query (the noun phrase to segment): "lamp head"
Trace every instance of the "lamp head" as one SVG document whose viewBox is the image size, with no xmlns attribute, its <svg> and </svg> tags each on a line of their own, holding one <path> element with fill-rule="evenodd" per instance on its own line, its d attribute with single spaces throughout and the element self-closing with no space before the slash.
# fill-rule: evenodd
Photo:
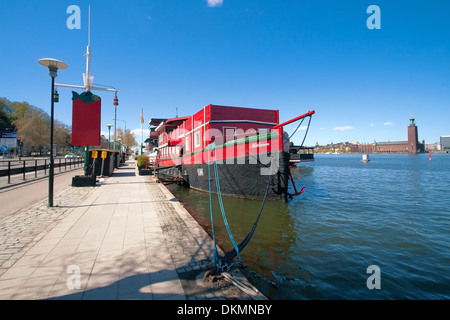
<svg viewBox="0 0 450 320">
<path fill-rule="evenodd" d="M 67 64 L 59 60 L 51 58 L 42 58 L 44 59 L 39 59 L 38 62 L 41 65 L 49 68 L 50 72 L 50 76 L 53 78 L 57 76 L 57 70 L 60 69 L 66 69 L 68 68 Z"/>
</svg>

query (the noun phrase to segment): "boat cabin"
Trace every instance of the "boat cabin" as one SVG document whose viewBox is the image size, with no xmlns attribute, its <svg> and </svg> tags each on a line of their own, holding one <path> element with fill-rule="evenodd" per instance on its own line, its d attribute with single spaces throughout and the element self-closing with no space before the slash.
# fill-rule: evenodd
<svg viewBox="0 0 450 320">
<path fill-rule="evenodd" d="M 217 146 L 228 146 L 240 140 L 245 141 L 248 145 L 248 138 L 263 135 L 267 136 L 274 132 L 278 133 L 280 129 L 273 129 L 279 122 L 279 115 L 278 110 L 272 110 L 248 108 L 211 105 L 210 104 L 191 116 L 169 119 L 162 122 L 155 128 L 155 134 L 158 134 L 159 161 L 161 167 L 174 166 L 181 164 L 181 158 L 185 156 L 197 157 L 209 145 L 213 143 Z M 193 162 L 192 158 L 191 161 L 185 157 L 182 163 Z M 256 138 L 254 146 L 259 147 Z"/>
</svg>

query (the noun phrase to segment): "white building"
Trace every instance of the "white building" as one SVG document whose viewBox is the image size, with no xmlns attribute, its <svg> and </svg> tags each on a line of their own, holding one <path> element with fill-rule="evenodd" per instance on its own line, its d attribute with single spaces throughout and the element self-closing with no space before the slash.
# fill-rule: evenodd
<svg viewBox="0 0 450 320">
<path fill-rule="evenodd" d="M 450 135 L 445 135 L 447 136 L 441 136 L 440 139 L 441 150 L 450 150 Z"/>
</svg>

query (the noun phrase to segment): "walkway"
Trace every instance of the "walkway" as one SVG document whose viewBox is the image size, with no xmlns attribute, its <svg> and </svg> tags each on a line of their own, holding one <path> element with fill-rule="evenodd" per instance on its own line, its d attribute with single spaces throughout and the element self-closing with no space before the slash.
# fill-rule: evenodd
<svg viewBox="0 0 450 320">
<path fill-rule="evenodd" d="M 45 200 L 31 207 L 0 219 L 0 300 L 44 299 L 163 299 L 167 300 L 192 299 L 250 299 L 247 295 L 226 281 L 211 283 L 202 281 L 202 276 L 213 255 L 212 240 L 168 190 L 151 176 L 139 176 L 133 159 L 121 167 L 110 177 L 102 180 L 97 187 L 81 188 L 70 187 L 54 196 L 55 208 L 48 208 Z M 245 280 L 237 271 L 235 277 Z"/>
</svg>

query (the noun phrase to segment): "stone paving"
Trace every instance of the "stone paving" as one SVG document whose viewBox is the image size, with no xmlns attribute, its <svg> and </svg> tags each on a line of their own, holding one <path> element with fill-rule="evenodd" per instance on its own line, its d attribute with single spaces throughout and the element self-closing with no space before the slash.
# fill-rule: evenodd
<svg viewBox="0 0 450 320">
<path fill-rule="evenodd" d="M 93 188 L 69 188 L 54 196 L 54 201 L 59 204 L 58 207 L 51 208 L 47 207 L 47 199 L 42 201 L 31 207 L 21 211 L 15 214 L 4 218 L 0 220 L 0 276 L 20 258 L 24 253 L 26 248 L 35 245 L 46 233 L 47 229 L 51 229 L 54 226 L 70 212 L 69 208 L 69 204 L 74 205 L 91 192 Z"/>
<path fill-rule="evenodd" d="M 202 277 L 213 255 L 212 240 L 169 191 L 152 176 L 139 176 L 133 159 L 121 167 L 110 177 L 106 178 L 95 187 L 74 188 L 70 187 L 54 196 L 54 208 L 47 208 L 46 199 L 32 206 L 0 220 L 0 300 L 72 299 L 79 300 L 112 299 L 174 300 L 209 299 L 249 299 L 250 297 L 226 281 L 214 284 L 203 281 Z M 236 270 L 236 278 L 243 276 Z"/>
</svg>

